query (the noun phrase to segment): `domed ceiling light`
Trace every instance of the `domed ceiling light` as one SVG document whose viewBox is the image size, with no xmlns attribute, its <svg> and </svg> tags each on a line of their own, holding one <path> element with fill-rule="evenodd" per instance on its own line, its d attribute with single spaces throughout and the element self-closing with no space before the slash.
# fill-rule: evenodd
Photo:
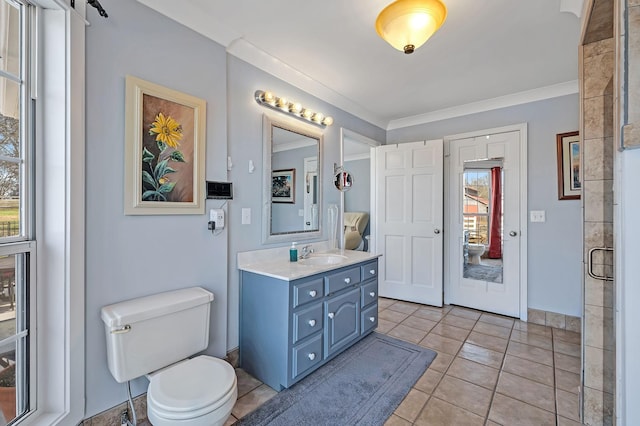
<svg viewBox="0 0 640 426">
<path fill-rule="evenodd" d="M 412 53 L 429 39 L 443 24 L 446 18 L 447 12 L 445 5 L 439 0 L 397 0 L 381 11 L 376 20 L 376 30 L 379 36 L 397 49 L 407 54 Z"/>
</svg>

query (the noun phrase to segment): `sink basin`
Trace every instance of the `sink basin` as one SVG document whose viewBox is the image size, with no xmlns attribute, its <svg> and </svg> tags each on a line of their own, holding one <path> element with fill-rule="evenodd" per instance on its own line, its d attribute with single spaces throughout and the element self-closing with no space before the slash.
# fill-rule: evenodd
<svg viewBox="0 0 640 426">
<path fill-rule="evenodd" d="M 316 266 L 328 265 L 332 265 L 341 263 L 348 259 L 346 256 L 335 254 L 314 254 L 309 257 L 305 259 L 300 259 L 299 263 Z"/>
</svg>

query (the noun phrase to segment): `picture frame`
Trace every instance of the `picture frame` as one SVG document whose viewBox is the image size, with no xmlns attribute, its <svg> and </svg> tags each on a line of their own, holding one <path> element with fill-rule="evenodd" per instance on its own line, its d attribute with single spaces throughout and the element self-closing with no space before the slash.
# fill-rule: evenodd
<svg viewBox="0 0 640 426">
<path fill-rule="evenodd" d="M 272 171 L 271 199 L 273 203 L 288 203 L 295 204 L 295 169 L 283 169 Z"/>
<path fill-rule="evenodd" d="M 580 167 L 581 147 L 580 139 L 578 131 L 556 134 L 557 156 L 558 200 L 575 200 L 580 199 L 582 179 Z"/>
<path fill-rule="evenodd" d="M 125 194 L 124 209 L 125 215 L 163 215 L 204 214 L 205 186 L 204 182 L 205 172 L 206 101 L 202 99 L 131 76 L 126 76 L 125 135 Z"/>
</svg>

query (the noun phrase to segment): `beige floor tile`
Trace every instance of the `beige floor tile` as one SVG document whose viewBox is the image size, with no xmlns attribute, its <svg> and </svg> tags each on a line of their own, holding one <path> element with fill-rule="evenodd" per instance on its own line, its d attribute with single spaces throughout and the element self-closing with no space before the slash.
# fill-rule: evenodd
<svg viewBox="0 0 640 426">
<path fill-rule="evenodd" d="M 579 357 L 576 357 L 558 353 L 555 353 L 555 368 L 560 369 L 578 374 L 580 374 L 581 366 L 581 362 Z"/>
<path fill-rule="evenodd" d="M 379 312 L 379 318 L 393 322 L 398 324 L 405 320 L 408 316 L 408 314 L 403 313 L 387 309 L 384 310 Z"/>
<path fill-rule="evenodd" d="M 567 342 L 563 341 L 555 340 L 554 343 L 554 352 L 576 357 L 581 357 L 581 345 Z"/>
<path fill-rule="evenodd" d="M 482 426 L 484 423 L 484 418 L 439 399 L 432 397 L 428 402 L 425 408 L 416 420 L 414 425 L 421 426 Z"/>
<path fill-rule="evenodd" d="M 552 350 L 553 349 L 551 336 L 543 336 L 538 334 L 516 330 L 514 329 L 512 333 L 510 338 L 511 340 L 548 350 Z"/>
<path fill-rule="evenodd" d="M 570 420 L 558 415 L 557 418 L 557 426 L 582 426 L 583 424 L 578 421 Z"/>
<path fill-rule="evenodd" d="M 232 415 L 239 419 L 243 417 L 263 404 L 277 394 L 277 392 L 264 384 L 238 399 L 232 410 Z"/>
<path fill-rule="evenodd" d="M 508 328 L 512 328 L 514 324 L 514 320 L 515 319 L 495 314 L 487 313 L 482 313 L 479 319 L 479 321 L 488 323 Z"/>
<path fill-rule="evenodd" d="M 431 330 L 438 322 L 427 319 L 418 317 L 411 315 L 400 324 L 407 326 L 427 332 Z"/>
<path fill-rule="evenodd" d="M 505 339 L 509 339 L 511 332 L 511 328 L 507 328 L 500 326 L 484 322 L 478 321 L 472 330 L 474 331 L 493 336 L 498 337 Z"/>
<path fill-rule="evenodd" d="M 473 320 L 453 315 L 447 314 L 442 320 L 443 323 L 470 330 L 472 329 L 476 322 L 477 321 Z"/>
<path fill-rule="evenodd" d="M 433 348 L 430 349 L 437 351 L 437 355 L 435 359 L 429 367 L 429 368 L 439 372 L 445 372 L 448 368 L 453 360 L 454 356 L 437 350 Z"/>
<path fill-rule="evenodd" d="M 557 414 L 562 417 L 576 421 L 580 421 L 579 406 L 579 398 L 578 394 L 564 391 L 558 388 L 556 396 L 557 408 Z"/>
<path fill-rule="evenodd" d="M 551 327 L 520 321 L 516 320 L 514 323 L 514 330 L 524 331 L 529 333 L 552 337 L 552 331 Z"/>
<path fill-rule="evenodd" d="M 411 314 L 416 311 L 419 307 L 420 306 L 412 303 L 402 302 L 397 302 L 387 307 L 387 309 L 407 314 Z"/>
<path fill-rule="evenodd" d="M 434 389 L 442 378 L 443 373 L 430 368 L 429 368 L 416 383 L 413 387 L 427 394 L 432 394 Z"/>
<path fill-rule="evenodd" d="M 426 337 L 427 333 L 428 332 L 419 330 L 400 324 L 387 333 L 390 336 L 398 338 L 416 344 Z"/>
<path fill-rule="evenodd" d="M 378 318 L 378 325 L 376 331 L 386 334 L 399 324 L 397 324 L 397 323 L 380 318 Z"/>
<path fill-rule="evenodd" d="M 503 362 L 504 354 L 482 347 L 468 343 L 464 343 L 458 355 L 459 357 L 486 365 L 495 368 L 500 368 Z"/>
<path fill-rule="evenodd" d="M 501 338 L 480 333 L 472 331 L 467 339 L 469 343 L 499 352 L 505 352 L 508 344 L 508 340 Z"/>
<path fill-rule="evenodd" d="M 556 369 L 555 372 L 556 381 L 555 382 L 557 388 L 568 392 L 575 393 L 579 393 L 580 385 L 580 376 L 579 374 L 566 371 L 560 369 Z"/>
<path fill-rule="evenodd" d="M 385 309 L 396 302 L 396 301 L 392 299 L 382 298 L 378 298 L 378 304 L 379 308 Z"/>
<path fill-rule="evenodd" d="M 524 377 L 549 386 L 554 386 L 554 375 L 553 368 L 549 366 L 522 358 L 507 354 L 504 361 L 503 371 L 505 371 L 519 376 Z"/>
<path fill-rule="evenodd" d="M 433 332 L 442 336 L 450 338 L 455 340 L 464 341 L 467 337 L 471 331 L 465 329 L 446 324 L 440 323 L 431 330 Z"/>
<path fill-rule="evenodd" d="M 553 366 L 553 352 L 533 346 L 520 343 L 514 341 L 510 341 L 508 346 L 507 353 L 512 355 L 532 361 L 544 364 L 549 366 Z"/>
<path fill-rule="evenodd" d="M 500 424 L 505 425 L 532 426 L 555 426 L 555 415 L 547 411 L 506 396 L 496 393 L 493 400 L 489 415 L 489 419 Z"/>
<path fill-rule="evenodd" d="M 488 421 L 485 424 L 485 426 L 504 426 L 502 425 L 501 425 L 490 420 L 486 420 Z"/>
<path fill-rule="evenodd" d="M 238 399 L 240 398 L 261 385 L 263 383 L 252 376 L 247 373 L 241 368 L 237 368 L 235 369 L 237 380 Z"/>
<path fill-rule="evenodd" d="M 413 424 L 412 423 L 394 414 L 385 422 L 384 426 L 410 426 Z"/>
<path fill-rule="evenodd" d="M 237 419 L 232 415 L 225 421 L 224 426 L 230 426 L 234 425 L 237 421 Z"/>
<path fill-rule="evenodd" d="M 479 319 L 481 315 L 481 312 L 475 310 L 459 307 L 455 306 L 457 307 L 453 307 L 449 313 L 456 316 L 473 320 L 475 321 Z"/>
<path fill-rule="evenodd" d="M 426 319 L 434 321 L 439 321 L 447 314 L 443 311 L 437 311 L 430 309 L 425 308 L 421 308 L 416 311 L 412 314 L 413 317 L 417 317 Z"/>
<path fill-rule="evenodd" d="M 498 378 L 499 370 L 460 357 L 456 357 L 449 368 L 446 374 L 478 385 L 493 391 L 495 387 Z"/>
<path fill-rule="evenodd" d="M 440 382 L 433 393 L 433 396 L 440 399 L 451 403 L 461 408 L 483 417 L 486 417 L 491 402 L 492 392 L 479 386 L 451 376 L 445 375 Z"/>
<path fill-rule="evenodd" d="M 429 395 L 420 391 L 415 389 L 411 389 L 400 405 L 395 410 L 394 414 L 402 418 L 413 423 L 429 399 Z"/>
<path fill-rule="evenodd" d="M 435 349 L 439 352 L 443 352 L 451 355 L 455 355 L 461 347 L 462 342 L 445 337 L 439 335 L 431 332 L 421 341 L 418 343 L 422 346 Z"/>
<path fill-rule="evenodd" d="M 546 410 L 555 414 L 554 390 L 553 387 L 547 386 L 537 382 L 503 371 L 500 375 L 496 389 L 496 393 L 512 397 L 526 403 Z"/>
<path fill-rule="evenodd" d="M 581 334 L 576 332 L 554 328 L 552 331 L 554 340 L 561 340 L 570 343 L 581 344 Z"/>
</svg>

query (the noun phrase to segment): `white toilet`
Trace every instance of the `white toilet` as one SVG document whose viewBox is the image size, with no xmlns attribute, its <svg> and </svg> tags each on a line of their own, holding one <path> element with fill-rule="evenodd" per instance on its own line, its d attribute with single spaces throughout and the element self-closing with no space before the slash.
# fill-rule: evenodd
<svg viewBox="0 0 640 426">
<path fill-rule="evenodd" d="M 468 264 L 481 264 L 481 257 L 485 251 L 485 244 L 468 244 Z"/>
<path fill-rule="evenodd" d="M 150 381 L 147 393 L 147 413 L 149 420 L 154 426 L 176 425 L 201 426 L 223 425 L 229 416 L 237 398 L 237 380 L 233 367 L 223 360 L 203 355 L 191 359 L 187 358 L 207 348 L 209 339 L 210 308 L 213 294 L 199 287 L 194 287 L 130 300 L 103 307 L 101 313 L 107 336 L 107 352 L 109 369 L 115 380 L 121 383 L 145 375 Z"/>
</svg>

